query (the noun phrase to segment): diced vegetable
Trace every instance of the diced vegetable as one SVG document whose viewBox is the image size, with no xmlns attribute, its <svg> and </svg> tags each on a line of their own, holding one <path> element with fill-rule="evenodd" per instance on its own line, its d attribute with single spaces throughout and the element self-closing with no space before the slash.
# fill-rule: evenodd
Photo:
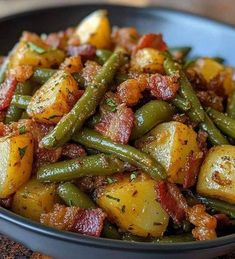
<svg viewBox="0 0 235 259">
<path fill-rule="evenodd" d="M 103 187 L 102 195 L 98 197 L 96 201 L 101 208 L 105 211 L 110 219 L 114 219 L 118 226 L 122 228 L 123 230 L 128 231 L 135 235 L 146 237 L 148 236 L 157 237 L 162 236 L 165 231 L 168 224 L 168 216 L 156 200 L 156 194 L 154 190 L 155 181 L 143 174 L 142 174 L 134 178 L 130 177 L 126 177 L 119 181 Z"/>
<path fill-rule="evenodd" d="M 155 49 L 151 48 L 144 48 L 139 50 L 138 50 L 131 62 L 131 69 L 134 70 L 141 72 L 152 73 L 157 73 L 155 72 L 161 73 L 165 72 L 164 71 L 163 67 L 164 57 L 163 53 Z"/>
<path fill-rule="evenodd" d="M 234 193 L 235 187 L 235 147 L 230 145 L 222 145 L 215 147 L 211 148 L 205 159 L 200 171 L 197 186 L 197 192 L 205 196 L 214 197 L 219 199 L 224 200 L 230 203 L 235 204 L 235 191 Z"/>
<path fill-rule="evenodd" d="M 179 122 L 173 122 L 162 123 L 156 127 L 146 135 L 139 139 L 136 144 L 141 150 L 148 153 L 159 162 L 160 162 L 167 172 L 168 176 L 168 180 L 174 183 L 178 183 L 182 184 L 184 179 L 185 173 L 183 169 L 190 153 L 191 152 L 198 152 L 199 148 L 196 139 L 196 133 L 189 127 Z"/>
<path fill-rule="evenodd" d="M 5 198 L 17 191 L 20 186 L 26 182 L 29 178 L 31 174 L 32 165 L 33 159 L 33 144 L 32 135 L 29 133 L 16 136 L 9 136 L 0 138 L 0 155 L 1 153 L 0 160 L 0 198 Z"/>
<path fill-rule="evenodd" d="M 42 213 L 46 213 L 50 211 L 53 207 L 55 202 L 56 192 L 56 186 L 53 184 L 45 184 L 41 183 L 35 179 L 32 179 L 24 185 L 18 190 L 14 196 L 13 200 L 12 209 L 14 212 L 20 215 L 34 220 L 39 221 Z"/>
<path fill-rule="evenodd" d="M 28 116 L 35 118 L 40 121 L 45 122 L 56 123 L 60 120 L 62 116 L 70 111 L 73 105 L 77 101 L 79 94 L 78 86 L 76 82 L 70 73 L 69 73 L 62 70 L 57 72 L 36 92 L 32 98 L 28 106 L 27 110 Z"/>
<path fill-rule="evenodd" d="M 85 17 L 78 26 L 75 33 L 79 38 L 82 45 L 83 44 L 88 43 L 97 47 L 98 48 L 109 48 L 111 41 L 110 43 L 111 30 L 109 20 L 107 16 L 107 11 L 105 10 L 98 10 Z"/>
<path fill-rule="evenodd" d="M 10 56 L 9 68 L 13 68 L 19 65 L 30 65 L 34 67 L 38 66 L 48 68 L 53 66 L 58 65 L 64 60 L 65 56 L 64 52 L 58 49 L 53 49 L 48 45 L 43 42 L 39 37 L 33 34 L 27 33 L 23 35 L 19 43 L 13 53 L 11 57 Z"/>
</svg>

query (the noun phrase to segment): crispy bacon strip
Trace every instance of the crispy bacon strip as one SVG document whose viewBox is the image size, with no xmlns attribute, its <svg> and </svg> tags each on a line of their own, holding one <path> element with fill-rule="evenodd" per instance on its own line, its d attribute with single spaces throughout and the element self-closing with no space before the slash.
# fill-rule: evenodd
<svg viewBox="0 0 235 259">
<path fill-rule="evenodd" d="M 11 69 L 10 68 L 9 75 L 11 76 L 17 80 L 19 82 L 23 82 L 30 78 L 32 76 L 33 72 L 33 67 L 30 65 L 19 65 L 15 67 Z"/>
<path fill-rule="evenodd" d="M 96 125 L 95 128 L 97 131 L 113 140 L 115 142 L 124 144 L 128 143 L 132 128 L 134 124 L 134 114 L 131 108 L 129 108 L 124 104 L 122 104 L 117 107 L 117 111 L 114 113 L 111 112 L 107 114 L 102 118 L 101 122 Z"/>
<path fill-rule="evenodd" d="M 66 143 L 66 145 L 62 147 L 62 156 L 64 156 L 68 158 L 73 159 L 79 157 L 86 156 L 86 150 L 85 152 L 84 148 L 77 144 L 68 143 L 67 145 Z"/>
<path fill-rule="evenodd" d="M 82 57 L 83 58 L 89 58 L 93 57 L 96 53 L 96 48 L 93 46 L 89 44 L 83 44 L 85 45 L 76 46 L 70 45 L 67 47 L 67 51 L 68 55 L 73 56 L 78 56 L 78 55 Z"/>
<path fill-rule="evenodd" d="M 67 58 L 66 58 L 60 66 L 60 69 L 64 70 L 70 73 L 80 72 L 83 67 L 82 63 L 81 58 L 80 56 L 72 56 Z"/>
<path fill-rule="evenodd" d="M 164 41 L 162 37 L 162 34 L 158 34 L 150 33 L 149 34 L 145 34 L 140 38 L 136 47 L 134 50 L 134 54 L 135 53 L 140 49 L 147 48 L 154 48 L 160 51 L 166 51 L 167 49 L 167 45 Z"/>
<path fill-rule="evenodd" d="M 59 204 L 55 204 L 53 211 L 41 215 L 40 220 L 41 223 L 48 226 L 57 228 L 57 229 L 70 231 L 87 235 L 99 237 L 101 234 L 106 216 L 106 215 L 100 208 L 94 209 L 83 209 L 76 207 L 68 207 Z"/>
<path fill-rule="evenodd" d="M 200 168 L 203 160 L 203 152 L 193 152 L 192 150 L 188 156 L 186 163 L 183 170 L 185 174 L 183 185 L 184 188 L 189 188 L 195 185 L 196 183 L 197 177 L 199 173 Z"/>
<path fill-rule="evenodd" d="M 179 88 L 178 79 L 178 77 L 174 76 L 164 76 L 159 74 L 155 74 L 150 77 L 149 82 L 148 88 L 151 92 L 152 95 L 159 99 L 164 100 L 169 100 L 174 98 Z"/>
<path fill-rule="evenodd" d="M 97 63 L 95 61 L 87 60 L 83 69 L 82 70 L 82 77 L 83 77 L 85 81 L 85 85 L 89 85 L 92 81 L 101 68 L 101 66 Z"/>
<path fill-rule="evenodd" d="M 176 185 L 172 183 L 170 183 L 166 181 L 158 181 L 156 184 L 155 188 L 157 195 L 157 199 L 160 203 L 163 208 L 169 215 L 177 224 L 181 224 L 183 220 L 184 220 L 186 216 L 185 212 L 188 206 L 186 201 L 185 199 Z"/>
<path fill-rule="evenodd" d="M 192 230 L 192 233 L 195 239 L 200 240 L 211 240 L 216 238 L 216 232 L 215 230 L 217 225 L 217 221 L 216 218 L 210 215 L 206 212 L 206 208 L 205 205 L 199 204 L 197 204 L 190 208 L 187 208 L 187 216 L 188 220 L 196 227 Z"/>
<path fill-rule="evenodd" d="M 0 86 L 0 111 L 4 110 L 5 109 L 9 106 L 13 95 L 17 84 L 17 80 L 16 79 L 12 77 L 8 77 Z"/>
</svg>

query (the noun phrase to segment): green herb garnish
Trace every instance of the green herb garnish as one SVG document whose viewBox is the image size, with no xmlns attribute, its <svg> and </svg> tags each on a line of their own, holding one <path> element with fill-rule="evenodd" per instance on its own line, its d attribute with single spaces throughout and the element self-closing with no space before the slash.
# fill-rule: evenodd
<svg viewBox="0 0 235 259">
<path fill-rule="evenodd" d="M 19 133 L 20 135 L 26 133 L 26 129 L 25 125 L 21 125 L 23 126 L 19 127 Z"/>
<path fill-rule="evenodd" d="M 137 178 L 137 172 L 133 172 L 132 174 L 131 172 L 130 179 L 132 181 Z"/>
<path fill-rule="evenodd" d="M 106 195 L 107 198 L 114 200 L 118 202 L 120 202 L 120 199 L 109 195 Z"/>
<path fill-rule="evenodd" d="M 33 51 L 39 54 L 42 54 L 46 52 L 46 50 L 31 42 L 27 42 L 27 47 L 31 49 Z"/>
<path fill-rule="evenodd" d="M 23 158 L 26 152 L 27 146 L 26 146 L 22 148 L 19 147 L 18 150 L 18 152 L 20 156 L 21 160 Z"/>
<path fill-rule="evenodd" d="M 109 98 L 106 99 L 106 104 L 111 107 L 111 111 L 114 112 L 116 112 L 117 108 L 117 104 L 116 103 L 113 99 Z"/>
</svg>

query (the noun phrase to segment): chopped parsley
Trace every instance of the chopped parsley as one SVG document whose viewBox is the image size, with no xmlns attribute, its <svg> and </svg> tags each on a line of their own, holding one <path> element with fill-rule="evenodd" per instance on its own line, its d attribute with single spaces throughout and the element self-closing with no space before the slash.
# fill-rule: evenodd
<svg viewBox="0 0 235 259">
<path fill-rule="evenodd" d="M 113 99 L 109 98 L 106 99 L 106 104 L 111 107 L 111 111 L 114 112 L 116 112 L 117 108 L 117 104 L 116 103 Z"/>
<path fill-rule="evenodd" d="M 117 182 L 117 180 L 113 178 L 109 177 L 107 177 L 107 181 L 109 185 L 110 184 Z"/>
<path fill-rule="evenodd" d="M 120 202 L 120 199 L 112 196 L 110 195 L 106 195 L 107 198 L 114 200 L 118 202 Z"/>
<path fill-rule="evenodd" d="M 20 135 L 26 133 L 26 129 L 25 125 L 21 125 L 23 126 L 19 127 L 19 133 Z"/>
<path fill-rule="evenodd" d="M 131 173 L 130 177 L 130 181 L 132 181 L 136 179 L 137 177 L 137 172 L 132 172 L 134 173 Z"/>
<path fill-rule="evenodd" d="M 21 160 L 24 156 L 27 148 L 27 146 L 26 146 L 22 148 L 19 147 L 18 149 L 18 153 L 19 153 Z"/>
<path fill-rule="evenodd" d="M 27 42 L 27 47 L 31 49 L 33 51 L 39 54 L 42 54 L 46 52 L 46 50 L 31 42 Z"/>
<path fill-rule="evenodd" d="M 74 204 L 72 200 L 70 200 L 69 199 L 68 204 L 70 207 L 73 206 L 74 206 Z"/>
</svg>

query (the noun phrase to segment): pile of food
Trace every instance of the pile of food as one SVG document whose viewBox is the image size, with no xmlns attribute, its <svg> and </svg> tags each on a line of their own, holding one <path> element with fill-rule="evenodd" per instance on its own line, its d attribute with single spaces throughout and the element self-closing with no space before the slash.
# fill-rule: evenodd
<svg viewBox="0 0 235 259">
<path fill-rule="evenodd" d="M 38 35 L 30 32 L 25 32 L 7 57 L 1 57 L 0 87 L 0 205 L 20 215 L 58 229 L 98 237 L 146 242 L 180 242 L 196 240 L 209 240 L 235 232 L 235 81 L 233 68 L 223 65 L 223 59 L 216 57 L 204 57 L 188 58 L 190 47 L 171 48 L 165 43 L 161 34 L 149 33 L 141 35 L 136 28 L 130 27 L 120 28 L 111 26 L 105 10 L 98 10 L 81 21 L 77 28 L 71 28 L 55 33 Z"/>
</svg>

